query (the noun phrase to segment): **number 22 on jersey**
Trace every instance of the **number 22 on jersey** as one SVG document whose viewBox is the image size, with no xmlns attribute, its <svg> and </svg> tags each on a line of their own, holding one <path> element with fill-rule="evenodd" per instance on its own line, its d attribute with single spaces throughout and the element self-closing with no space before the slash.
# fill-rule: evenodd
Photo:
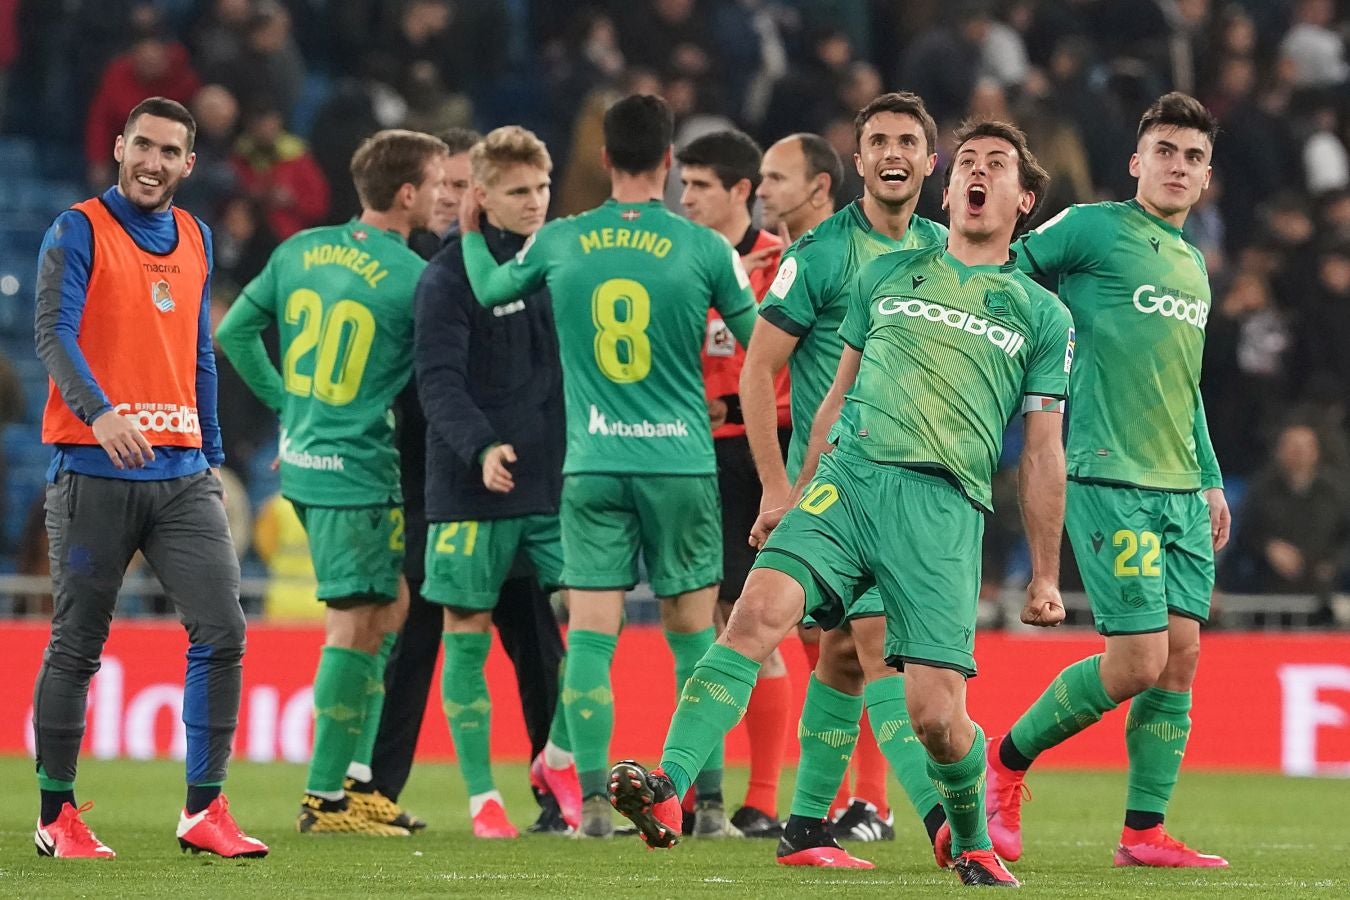
<svg viewBox="0 0 1350 900">
<path fill-rule="evenodd" d="M 615 278 L 602 282 L 594 291 L 592 297 L 592 317 L 597 331 L 594 341 L 596 362 L 602 374 L 615 383 L 633 383 L 645 379 L 651 370 L 651 344 L 646 332 L 650 319 L 650 294 L 642 284 L 631 279 Z"/>
<path fill-rule="evenodd" d="M 304 397 L 313 395 L 328 405 L 341 406 L 350 403 L 358 393 L 376 331 L 374 316 L 367 307 L 353 300 L 340 299 L 324 314 L 322 298 L 313 290 L 301 288 L 291 293 L 285 303 L 285 322 L 301 327 L 284 352 L 284 387 L 289 393 Z M 301 364 L 317 346 L 317 358 L 312 364 L 313 376 L 300 372 Z"/>
</svg>

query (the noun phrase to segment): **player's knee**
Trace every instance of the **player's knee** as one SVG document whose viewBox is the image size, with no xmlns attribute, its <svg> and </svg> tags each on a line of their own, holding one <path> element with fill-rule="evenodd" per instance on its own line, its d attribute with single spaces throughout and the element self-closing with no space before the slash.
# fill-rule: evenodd
<svg viewBox="0 0 1350 900">
<path fill-rule="evenodd" d="M 940 758 L 946 755 L 945 751 L 951 744 L 953 731 L 965 715 L 954 705 L 942 699 L 919 702 L 910 706 L 911 724 L 920 742 L 935 756 Z"/>
<path fill-rule="evenodd" d="M 1164 643 L 1159 646 L 1132 647 L 1128 653 L 1109 654 L 1102 667 L 1102 679 L 1109 695 L 1118 701 L 1134 696 L 1157 683 L 1167 664 L 1167 649 Z"/>
<path fill-rule="evenodd" d="M 821 641 L 821 654 L 816 666 L 815 675 L 819 681 L 837 690 L 851 694 L 860 694 L 863 688 L 864 672 L 852 641 L 834 641 L 826 638 Z"/>
<path fill-rule="evenodd" d="M 736 603 L 728 623 L 728 628 L 736 627 L 742 629 L 750 626 L 767 631 L 786 634 L 801 618 L 801 608 L 778 592 L 766 588 L 762 582 L 752 579 L 745 591 Z"/>
<path fill-rule="evenodd" d="M 1198 634 L 1191 638 L 1179 641 L 1174 638 L 1170 644 L 1166 663 L 1157 681 L 1157 685 L 1167 690 L 1185 691 L 1190 689 L 1198 667 L 1200 652 L 1200 643 Z"/>
</svg>

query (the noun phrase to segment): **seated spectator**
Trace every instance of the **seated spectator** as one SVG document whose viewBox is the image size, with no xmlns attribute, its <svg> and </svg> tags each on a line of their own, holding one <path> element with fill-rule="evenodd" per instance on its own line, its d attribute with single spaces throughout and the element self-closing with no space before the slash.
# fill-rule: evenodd
<svg viewBox="0 0 1350 900">
<path fill-rule="evenodd" d="M 245 117 L 244 132 L 236 144 L 233 164 L 245 193 L 262 207 L 267 224 L 278 241 L 283 240 L 301 230 L 322 223 L 328 211 L 329 201 L 327 181 L 303 140 L 285 131 L 281 109 L 269 102 L 262 102 Z"/>
<path fill-rule="evenodd" d="M 1346 559 L 1347 539 L 1350 535 L 1350 510 L 1341 491 L 1321 472 L 1319 443 L 1316 431 L 1306 424 L 1295 424 L 1285 427 L 1278 440 L 1273 464 L 1254 482 L 1238 515 L 1237 548 L 1252 567 L 1252 586 L 1261 593 L 1324 593 L 1332 588 Z"/>
<path fill-rule="evenodd" d="M 111 183 L 113 178 L 112 150 L 116 137 L 122 133 L 128 114 L 143 99 L 153 96 L 162 96 L 188 105 L 200 87 L 200 80 L 189 59 L 187 48 L 152 25 L 138 32 L 129 50 L 113 59 L 104 70 L 97 90 L 88 112 L 85 134 L 85 149 L 90 187 L 101 191 Z"/>
</svg>

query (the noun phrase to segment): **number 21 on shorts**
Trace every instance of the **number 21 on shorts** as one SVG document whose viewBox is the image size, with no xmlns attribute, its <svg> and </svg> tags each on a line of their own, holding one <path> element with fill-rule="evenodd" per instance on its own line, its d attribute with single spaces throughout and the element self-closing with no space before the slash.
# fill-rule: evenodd
<svg viewBox="0 0 1350 900">
<path fill-rule="evenodd" d="M 1161 551 L 1161 542 L 1158 534 L 1148 531 L 1135 532 L 1127 529 L 1115 531 L 1111 542 L 1118 552 L 1115 559 L 1114 572 L 1116 577 L 1157 577 L 1162 574 L 1158 561 Z"/>
</svg>

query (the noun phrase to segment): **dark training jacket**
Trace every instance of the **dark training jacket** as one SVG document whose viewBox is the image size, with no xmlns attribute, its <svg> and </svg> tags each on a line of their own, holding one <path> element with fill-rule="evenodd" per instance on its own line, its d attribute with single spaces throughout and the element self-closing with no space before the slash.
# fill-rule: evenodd
<svg viewBox="0 0 1350 900">
<path fill-rule="evenodd" d="M 426 514 L 428 522 L 477 521 L 558 512 L 565 434 L 561 368 L 551 300 L 545 288 L 499 307 L 480 307 L 467 280 L 458 233 L 452 235 L 424 271 L 416 291 L 415 350 L 416 382 L 427 421 Z M 506 495 L 488 491 L 482 481 L 479 455 L 494 443 L 512 444 L 518 461 L 508 465 L 516 487 Z M 524 245 L 524 237 L 484 224 L 483 229 L 490 250 L 500 263 L 512 258 Z"/>
</svg>

